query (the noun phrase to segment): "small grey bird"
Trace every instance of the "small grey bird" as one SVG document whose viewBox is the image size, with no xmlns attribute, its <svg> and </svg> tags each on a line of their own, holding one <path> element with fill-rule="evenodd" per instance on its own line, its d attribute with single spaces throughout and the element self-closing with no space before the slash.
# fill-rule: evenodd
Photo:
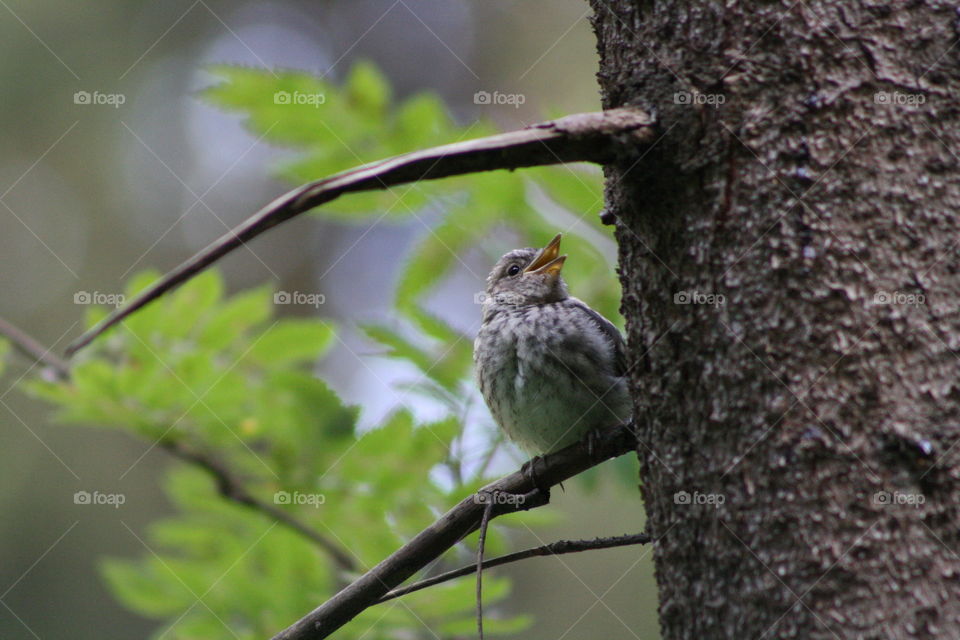
<svg viewBox="0 0 960 640">
<path fill-rule="evenodd" d="M 507 436 L 531 454 L 550 453 L 574 443 L 592 430 L 615 426 L 629 420 L 632 410 L 627 388 L 624 340 L 614 325 L 579 299 L 570 296 L 561 274 L 566 256 L 558 256 L 561 238 L 560 233 L 542 250 L 527 248 L 512 250 L 499 260 L 487 278 L 482 325 L 474 344 L 474 366 L 482 394 L 494 418 Z"/>
</svg>

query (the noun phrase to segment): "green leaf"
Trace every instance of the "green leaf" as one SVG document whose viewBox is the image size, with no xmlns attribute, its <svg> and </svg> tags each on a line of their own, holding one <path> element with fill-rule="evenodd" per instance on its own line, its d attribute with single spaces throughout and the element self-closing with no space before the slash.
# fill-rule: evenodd
<svg viewBox="0 0 960 640">
<path fill-rule="evenodd" d="M 242 334 L 254 327 L 266 322 L 271 317 L 270 292 L 266 286 L 235 295 L 203 326 L 198 336 L 199 343 L 206 349 L 219 350 L 238 342 Z"/>
<path fill-rule="evenodd" d="M 333 329 L 328 325 L 310 320 L 287 319 L 275 324 L 260 336 L 249 349 L 245 358 L 266 366 L 281 366 L 314 361 L 327 351 L 334 338 Z"/>
<path fill-rule="evenodd" d="M 390 88 L 385 78 L 375 66 L 366 61 L 361 61 L 354 66 L 349 74 L 346 84 L 346 95 L 354 109 L 370 117 L 382 117 L 390 99 Z"/>
<path fill-rule="evenodd" d="M 7 358 L 10 350 L 10 346 L 9 341 L 3 338 L 0 338 L 0 376 L 2 376 L 5 370 Z"/>
</svg>

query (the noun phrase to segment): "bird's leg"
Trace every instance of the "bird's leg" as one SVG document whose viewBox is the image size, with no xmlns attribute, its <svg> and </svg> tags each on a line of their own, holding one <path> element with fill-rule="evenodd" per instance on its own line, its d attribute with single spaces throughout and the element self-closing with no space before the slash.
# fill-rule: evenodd
<svg viewBox="0 0 960 640">
<path fill-rule="evenodd" d="M 550 494 L 550 487 L 541 484 L 536 468 L 538 464 L 542 467 L 544 464 L 543 457 L 538 455 L 532 458 L 523 464 L 520 471 L 527 478 L 537 491 L 544 496 L 545 502 L 549 502 Z"/>
<path fill-rule="evenodd" d="M 598 427 L 589 430 L 585 433 L 582 439 L 586 447 L 588 456 L 591 461 L 598 462 L 596 460 L 600 447 L 600 441 L 602 437 L 602 431 L 604 430 Z"/>
<path fill-rule="evenodd" d="M 608 433 L 613 429 L 622 429 L 630 432 L 633 437 L 637 437 L 632 422 L 614 427 L 598 427 L 591 429 L 585 433 L 581 440 L 586 448 L 588 455 L 592 462 L 598 463 L 603 461 L 602 452 L 602 445 Z"/>
</svg>

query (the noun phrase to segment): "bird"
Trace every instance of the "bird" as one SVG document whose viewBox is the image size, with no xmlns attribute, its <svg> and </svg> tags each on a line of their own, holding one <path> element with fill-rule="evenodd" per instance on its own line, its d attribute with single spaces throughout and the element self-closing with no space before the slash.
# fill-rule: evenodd
<svg viewBox="0 0 960 640">
<path fill-rule="evenodd" d="M 613 323 L 569 293 L 561 272 L 567 257 L 559 254 L 562 233 L 555 236 L 543 249 L 517 248 L 500 257 L 488 276 L 482 302 L 482 322 L 474 343 L 474 368 L 480 391 L 493 417 L 505 435 L 527 453 L 537 456 L 558 451 L 597 431 L 629 422 L 632 410 L 627 383 L 626 351 L 623 337 Z"/>
</svg>

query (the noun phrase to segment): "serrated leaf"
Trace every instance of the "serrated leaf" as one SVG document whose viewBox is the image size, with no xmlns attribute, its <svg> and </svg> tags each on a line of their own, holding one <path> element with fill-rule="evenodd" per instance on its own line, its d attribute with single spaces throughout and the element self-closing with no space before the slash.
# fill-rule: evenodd
<svg viewBox="0 0 960 640">
<path fill-rule="evenodd" d="M 236 342 L 244 332 L 267 321 L 271 317 L 270 292 L 266 286 L 241 293 L 231 298 L 203 327 L 198 337 L 199 343 L 207 349 L 216 350 L 224 348 Z"/>
<path fill-rule="evenodd" d="M 263 365 L 272 366 L 287 366 L 294 363 L 312 362 L 324 354 L 335 339 L 333 330 L 329 325 L 307 320 L 288 319 L 281 321 L 265 331 L 254 343 L 244 357 Z"/>
</svg>

